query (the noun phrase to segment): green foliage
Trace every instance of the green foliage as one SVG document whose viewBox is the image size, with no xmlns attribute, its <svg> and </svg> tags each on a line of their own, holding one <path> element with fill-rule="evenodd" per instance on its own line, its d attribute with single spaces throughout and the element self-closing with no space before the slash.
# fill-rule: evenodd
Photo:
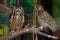
<svg viewBox="0 0 60 40">
<path fill-rule="evenodd" d="M 2 26 L 2 30 L 0 30 L 0 32 L 3 31 L 2 34 L 0 33 L 0 35 L 7 35 L 9 31 L 9 27 L 7 26 L 9 24 L 7 23 L 8 22 L 6 18 L 8 18 L 5 16 L 4 15 L 0 15 L 0 26 Z M 5 23 L 5 24 L 4 24 Z M 1 37 L 1 36 L 0 37 Z"/>
<path fill-rule="evenodd" d="M 3 33 L 3 34 L 0 33 L 0 35 L 6 35 L 8 34 L 9 30 L 7 25 L 1 24 L 0 25 L 1 27 L 2 25 Z M 0 36 L 0 37 L 1 37 L 2 36 Z"/>
<path fill-rule="evenodd" d="M 2 22 L 4 17 L 5 16 L 0 15 L 0 22 Z"/>
<path fill-rule="evenodd" d="M 24 10 L 25 12 L 29 12 L 33 10 L 33 1 L 31 0 L 24 0 Z"/>
<path fill-rule="evenodd" d="M 52 11 L 54 18 L 55 16 L 55 19 L 58 29 L 60 29 L 60 0 L 53 0 L 53 9 L 52 7 L 53 11 Z"/>
<path fill-rule="evenodd" d="M 24 0 L 24 10 L 25 12 L 29 12 L 33 11 L 34 4 L 38 1 L 36 0 Z"/>
<path fill-rule="evenodd" d="M 12 4 L 16 4 L 16 0 L 10 0 L 10 6 L 11 8 L 15 5 Z"/>
</svg>

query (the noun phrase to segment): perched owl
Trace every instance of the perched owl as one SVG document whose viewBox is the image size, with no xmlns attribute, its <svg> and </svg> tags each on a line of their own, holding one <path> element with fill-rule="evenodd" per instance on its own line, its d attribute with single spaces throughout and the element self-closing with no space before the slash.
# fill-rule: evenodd
<svg viewBox="0 0 60 40">
<path fill-rule="evenodd" d="M 16 7 L 14 5 L 14 7 L 11 14 L 10 19 L 10 26 L 11 30 L 17 30 L 21 29 L 24 22 L 24 14 L 23 7 L 22 6 Z"/>
<path fill-rule="evenodd" d="M 42 5 L 36 5 L 35 8 L 35 12 L 37 13 L 37 17 L 39 24 L 43 27 L 49 27 L 52 31 L 56 31 L 57 27 L 56 29 L 57 26 L 54 19 L 53 18 L 48 12 L 44 10 Z"/>
</svg>

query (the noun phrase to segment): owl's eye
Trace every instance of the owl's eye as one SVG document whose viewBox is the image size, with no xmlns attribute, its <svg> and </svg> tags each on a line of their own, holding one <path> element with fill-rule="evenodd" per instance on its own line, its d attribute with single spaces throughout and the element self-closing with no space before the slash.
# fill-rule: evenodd
<svg viewBox="0 0 60 40">
<path fill-rule="evenodd" d="M 21 8 L 20 7 L 20 9 L 21 9 Z"/>
</svg>

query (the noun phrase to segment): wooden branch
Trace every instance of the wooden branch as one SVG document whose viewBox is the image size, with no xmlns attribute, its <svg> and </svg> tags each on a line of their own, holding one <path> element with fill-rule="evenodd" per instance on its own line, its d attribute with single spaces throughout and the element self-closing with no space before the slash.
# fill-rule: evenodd
<svg viewBox="0 0 60 40">
<path fill-rule="evenodd" d="M 20 30 L 16 32 L 10 33 L 8 35 L 4 36 L 1 38 L 0 39 L 1 40 L 8 40 L 15 37 L 19 35 L 21 35 L 27 32 L 26 29 L 27 31 L 28 27 L 29 24 L 25 26 L 25 28 Z"/>
<path fill-rule="evenodd" d="M 4 36 L 1 38 L 0 39 L 1 40 L 8 40 L 12 38 L 17 37 L 19 35 L 21 35 L 25 33 L 33 33 L 32 29 L 33 30 L 37 30 L 33 32 L 38 34 L 49 38 L 57 39 L 59 38 L 51 35 L 46 34 L 42 32 L 39 32 L 41 31 L 37 28 L 33 29 L 35 28 L 28 28 L 28 24 L 25 28 L 16 32 L 10 33 L 8 35 Z"/>
</svg>

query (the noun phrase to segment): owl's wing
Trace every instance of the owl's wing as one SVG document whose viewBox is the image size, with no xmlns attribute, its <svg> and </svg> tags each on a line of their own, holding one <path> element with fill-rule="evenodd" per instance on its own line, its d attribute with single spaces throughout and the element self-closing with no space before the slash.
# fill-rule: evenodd
<svg viewBox="0 0 60 40">
<path fill-rule="evenodd" d="M 48 12 L 44 10 L 42 14 L 43 15 L 39 15 L 38 13 L 38 20 L 40 25 L 44 27 L 49 27 L 52 31 L 56 31 L 57 27 L 57 26 L 54 19 L 53 18 Z"/>
</svg>

